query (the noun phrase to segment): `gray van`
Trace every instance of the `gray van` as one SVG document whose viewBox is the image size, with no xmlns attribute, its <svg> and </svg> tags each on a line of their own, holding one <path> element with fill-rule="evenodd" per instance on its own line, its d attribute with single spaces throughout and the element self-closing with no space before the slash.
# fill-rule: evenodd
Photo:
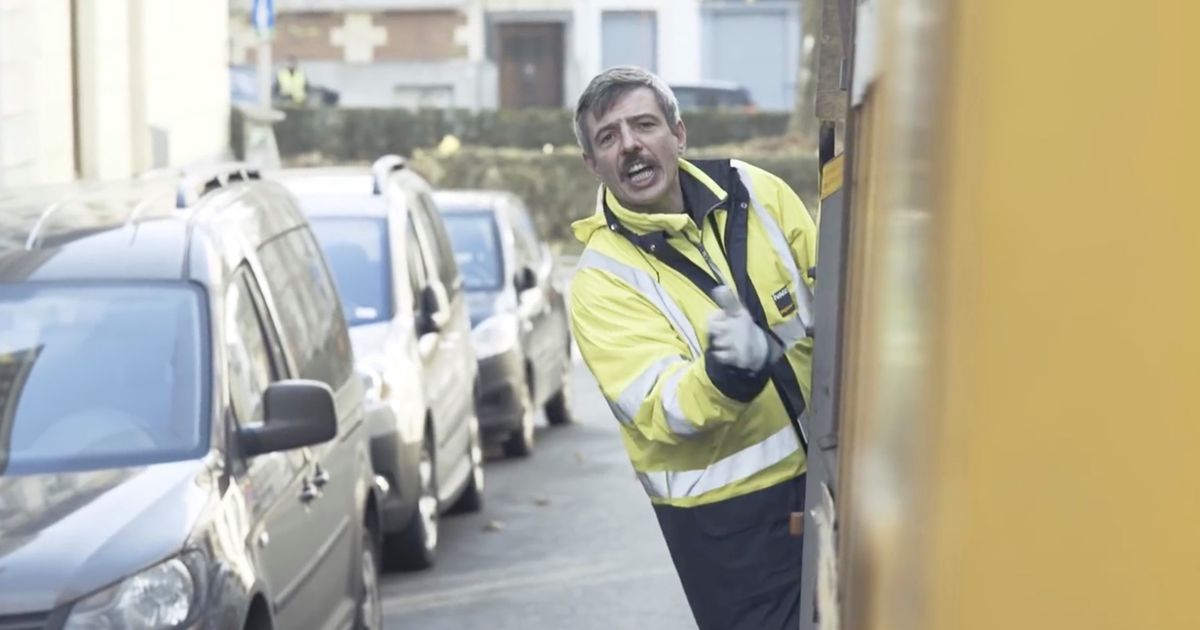
<svg viewBox="0 0 1200 630">
<path fill-rule="evenodd" d="M 364 420 L 362 382 L 354 372 L 349 337 L 329 272 L 306 222 L 285 190 L 237 164 L 182 177 L 164 176 L 138 182 L 70 185 L 0 196 L 0 628 L 368 628 L 382 625 L 377 576 L 379 490 L 371 472 Z"/>
</svg>

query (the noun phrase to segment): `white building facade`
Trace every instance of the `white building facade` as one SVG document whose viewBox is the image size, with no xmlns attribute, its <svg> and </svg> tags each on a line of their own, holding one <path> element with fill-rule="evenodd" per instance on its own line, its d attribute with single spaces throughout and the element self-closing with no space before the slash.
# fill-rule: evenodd
<svg viewBox="0 0 1200 630">
<path fill-rule="evenodd" d="M 0 188 L 71 180 L 121 178 L 156 168 L 222 159 L 228 155 L 229 122 L 228 39 L 228 7 L 224 3 L 201 0 L 1 0 L 0 5 Z"/>
</svg>

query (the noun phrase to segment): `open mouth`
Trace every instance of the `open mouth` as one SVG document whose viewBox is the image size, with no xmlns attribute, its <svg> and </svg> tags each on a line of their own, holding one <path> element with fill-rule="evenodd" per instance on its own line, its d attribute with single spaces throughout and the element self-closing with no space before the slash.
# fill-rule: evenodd
<svg viewBox="0 0 1200 630">
<path fill-rule="evenodd" d="M 632 184 L 636 186 L 644 185 L 648 183 L 653 179 L 655 170 L 651 164 L 640 160 L 627 166 L 625 173 L 626 179 Z"/>
</svg>

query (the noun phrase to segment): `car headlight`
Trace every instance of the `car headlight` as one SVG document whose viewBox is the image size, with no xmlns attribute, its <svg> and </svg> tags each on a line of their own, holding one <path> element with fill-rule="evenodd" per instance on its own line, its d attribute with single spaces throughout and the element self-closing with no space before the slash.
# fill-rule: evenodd
<svg viewBox="0 0 1200 630">
<path fill-rule="evenodd" d="M 141 628 L 178 628 L 188 621 L 197 607 L 203 588 L 204 573 L 199 566 L 199 554 L 189 554 L 164 561 L 111 586 L 74 604 L 63 630 L 102 629 L 119 630 Z"/>
<path fill-rule="evenodd" d="M 519 323 L 514 313 L 500 313 L 492 316 L 482 321 L 474 327 L 471 333 L 472 342 L 478 359 L 482 359 L 504 353 L 517 346 Z"/>
<path fill-rule="evenodd" d="M 381 370 L 366 364 L 357 364 L 356 370 L 362 380 L 364 388 L 364 397 L 369 402 L 381 402 L 390 395 L 390 388 Z"/>
</svg>

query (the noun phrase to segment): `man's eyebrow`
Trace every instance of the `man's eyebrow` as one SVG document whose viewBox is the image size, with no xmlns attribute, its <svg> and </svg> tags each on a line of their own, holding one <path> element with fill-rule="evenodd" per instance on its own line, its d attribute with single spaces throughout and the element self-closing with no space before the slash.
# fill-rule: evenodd
<svg viewBox="0 0 1200 630">
<path fill-rule="evenodd" d="M 619 124 L 620 121 L 614 121 L 602 126 L 597 128 L 592 135 L 593 139 L 594 140 L 599 138 L 603 132 L 610 130 Z"/>
<path fill-rule="evenodd" d="M 634 123 L 649 119 L 656 122 L 661 119 L 653 112 L 642 112 L 644 113 L 635 114 L 622 120 L 632 123 Z M 602 133 L 618 126 L 621 120 L 617 120 L 597 128 L 593 134 L 593 140 L 598 139 Z"/>
</svg>

